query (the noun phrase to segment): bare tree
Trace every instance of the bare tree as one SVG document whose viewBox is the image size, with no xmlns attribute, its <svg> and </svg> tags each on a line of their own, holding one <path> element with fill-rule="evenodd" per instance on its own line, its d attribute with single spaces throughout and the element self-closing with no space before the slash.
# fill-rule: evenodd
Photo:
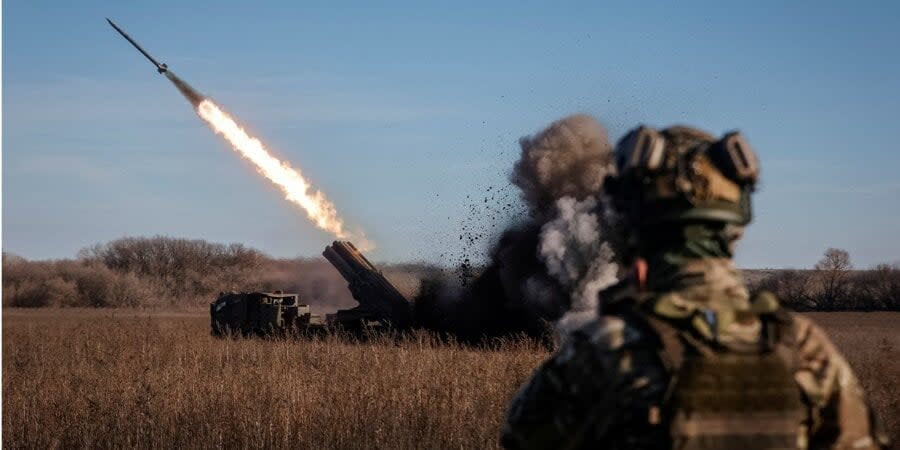
<svg viewBox="0 0 900 450">
<path fill-rule="evenodd" d="M 829 248 L 825 253 L 823 257 L 815 266 L 815 270 L 828 270 L 845 272 L 852 269 L 849 253 L 843 249 Z"/>
<path fill-rule="evenodd" d="M 845 282 L 848 274 L 853 267 L 848 252 L 842 249 L 830 248 L 825 251 L 823 258 L 814 266 L 820 280 L 822 289 L 818 303 L 818 306 L 823 309 L 839 309 L 838 303 L 842 292 L 845 291 Z"/>
</svg>

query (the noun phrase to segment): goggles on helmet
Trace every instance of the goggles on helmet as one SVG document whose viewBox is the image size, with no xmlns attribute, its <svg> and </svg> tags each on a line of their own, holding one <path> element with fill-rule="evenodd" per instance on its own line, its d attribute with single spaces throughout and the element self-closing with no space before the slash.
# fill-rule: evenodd
<svg viewBox="0 0 900 450">
<path fill-rule="evenodd" d="M 631 131 L 621 140 L 616 150 L 616 164 L 619 175 L 634 171 L 638 172 L 651 173 L 658 171 L 666 164 L 666 139 L 661 133 L 645 125 Z M 755 152 L 740 132 L 729 132 L 718 140 L 701 149 L 724 175 L 734 181 L 743 184 L 756 182 L 759 172 L 759 164 Z"/>
<path fill-rule="evenodd" d="M 759 164 L 755 152 L 740 132 L 734 131 L 727 134 L 707 150 L 710 158 L 722 172 L 725 176 L 742 183 L 755 183 L 759 174 Z"/>
</svg>

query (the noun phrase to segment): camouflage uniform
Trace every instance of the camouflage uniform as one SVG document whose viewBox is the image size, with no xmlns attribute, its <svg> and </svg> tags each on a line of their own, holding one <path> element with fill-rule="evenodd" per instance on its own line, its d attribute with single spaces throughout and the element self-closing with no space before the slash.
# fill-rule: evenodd
<svg viewBox="0 0 900 450">
<path fill-rule="evenodd" d="M 645 234 L 635 275 L 601 293 L 599 318 L 570 333 L 556 354 L 543 364 L 512 400 L 501 441 L 506 448 L 597 448 L 620 449 L 661 448 L 826 448 L 871 449 L 888 445 L 885 435 L 877 428 L 855 375 L 823 331 L 807 318 L 784 311 L 772 295 L 764 292 L 751 299 L 740 275 L 731 262 L 732 247 L 744 223 L 689 222 L 672 224 Z"/>
</svg>

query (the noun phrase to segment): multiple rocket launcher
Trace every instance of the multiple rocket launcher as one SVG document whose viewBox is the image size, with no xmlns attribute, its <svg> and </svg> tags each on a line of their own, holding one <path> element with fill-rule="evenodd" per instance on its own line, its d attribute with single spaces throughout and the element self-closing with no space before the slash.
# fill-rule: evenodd
<svg viewBox="0 0 900 450">
<path fill-rule="evenodd" d="M 409 302 L 351 242 L 336 241 L 326 248 L 323 255 L 338 271 L 347 282 L 352 295 L 361 304 L 355 308 L 340 311 L 326 318 L 329 323 L 348 325 L 352 323 L 376 323 L 400 329 L 409 327 L 412 323 L 412 314 Z M 175 75 L 166 64 L 158 61 L 147 52 L 123 30 L 108 18 L 108 23 L 154 65 L 158 72 L 166 76 L 195 108 L 206 98 Z M 213 328 L 215 332 L 216 315 L 213 310 Z"/>
<path fill-rule="evenodd" d="M 338 271 L 348 283 L 348 287 L 359 306 L 348 310 L 342 310 L 326 318 L 328 322 L 339 323 L 366 321 L 373 321 L 399 329 L 405 329 L 412 325 L 412 312 L 410 303 L 356 247 L 348 241 L 334 241 L 331 246 L 326 247 L 323 255 Z"/>
<path fill-rule="evenodd" d="M 288 333 L 315 333 L 330 330 L 341 330 L 356 333 L 368 330 L 383 330 L 404 331 L 414 327 L 412 305 L 352 243 L 345 241 L 336 241 L 325 249 L 323 255 L 348 283 L 348 288 L 359 305 L 350 309 L 339 310 L 324 317 L 312 314 L 309 305 L 300 303 L 302 299 L 299 294 L 288 294 L 277 291 L 273 293 L 262 292 L 222 293 L 210 306 L 211 331 L 214 336 L 226 336 L 232 333 L 266 335 Z"/>
</svg>

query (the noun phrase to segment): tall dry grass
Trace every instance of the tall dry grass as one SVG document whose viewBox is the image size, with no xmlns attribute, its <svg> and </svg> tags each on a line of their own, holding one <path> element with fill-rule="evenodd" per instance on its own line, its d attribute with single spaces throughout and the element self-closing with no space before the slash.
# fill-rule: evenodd
<svg viewBox="0 0 900 450">
<path fill-rule="evenodd" d="M 26 311 L 7 309 L 3 318 L 3 445 L 9 448 L 129 447 L 174 448 L 226 447 L 365 448 L 480 448 L 494 446 L 507 400 L 545 355 L 541 350 L 524 342 L 507 342 L 495 350 L 475 350 L 457 345 L 440 345 L 424 334 L 400 343 L 383 340 L 352 344 L 334 336 L 312 341 L 247 339 L 221 340 L 209 337 L 207 318 L 180 314 L 145 314 L 122 311 L 46 310 Z"/>
<path fill-rule="evenodd" d="M 499 429 L 510 396 L 547 354 L 526 342 L 501 342 L 496 350 L 477 350 L 457 345 L 436 344 L 427 334 L 399 343 L 377 339 L 372 342 L 351 343 L 334 336 L 312 341 L 210 338 L 206 317 L 200 313 L 137 312 L 133 310 L 37 309 L 7 309 L 3 310 L 3 446 L 9 448 L 132 447 L 162 448 L 257 447 L 345 448 L 496 448 Z M 823 313 L 812 315 L 827 330 L 855 368 L 874 405 L 897 437 L 900 429 L 900 331 L 896 326 L 900 313 Z"/>
</svg>

